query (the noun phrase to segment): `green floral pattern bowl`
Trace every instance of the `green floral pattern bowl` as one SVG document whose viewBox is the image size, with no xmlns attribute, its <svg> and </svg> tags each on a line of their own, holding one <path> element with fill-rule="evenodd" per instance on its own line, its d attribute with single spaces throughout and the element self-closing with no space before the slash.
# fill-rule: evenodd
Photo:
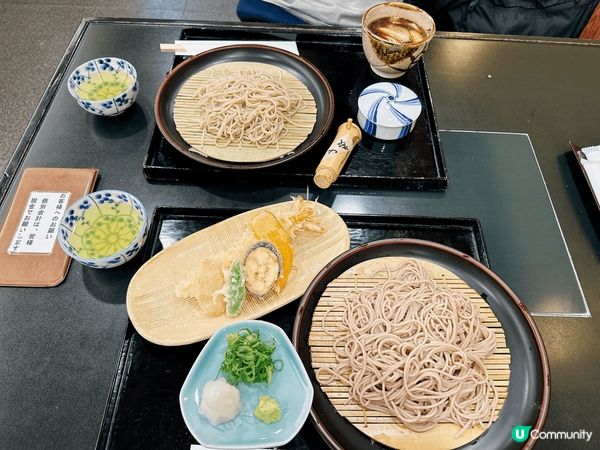
<svg viewBox="0 0 600 450">
<path fill-rule="evenodd" d="M 102 190 L 87 195 L 79 199 L 68 208 L 60 223 L 58 240 L 60 245 L 65 252 L 74 259 L 87 266 L 95 268 L 111 268 L 121 265 L 133 258 L 139 251 L 145 242 L 148 228 L 148 220 L 146 212 L 142 204 L 137 198 L 127 192 L 116 190 Z"/>
</svg>

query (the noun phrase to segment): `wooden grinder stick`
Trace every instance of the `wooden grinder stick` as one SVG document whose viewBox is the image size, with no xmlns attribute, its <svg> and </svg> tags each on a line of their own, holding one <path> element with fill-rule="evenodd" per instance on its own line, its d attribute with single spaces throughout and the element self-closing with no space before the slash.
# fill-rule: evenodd
<svg viewBox="0 0 600 450">
<path fill-rule="evenodd" d="M 313 180 L 316 185 L 323 189 L 327 189 L 338 177 L 343 167 L 355 146 L 361 140 L 362 136 L 361 130 L 357 125 L 353 123 L 352 118 L 339 127 L 337 133 L 331 145 L 323 157 L 316 170 Z"/>
</svg>

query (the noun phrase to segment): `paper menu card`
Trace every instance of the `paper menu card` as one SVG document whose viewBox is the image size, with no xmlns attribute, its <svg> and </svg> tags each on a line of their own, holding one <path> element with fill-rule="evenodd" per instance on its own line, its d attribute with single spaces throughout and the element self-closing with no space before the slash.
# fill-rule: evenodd
<svg viewBox="0 0 600 450">
<path fill-rule="evenodd" d="M 58 234 L 58 225 L 69 203 L 71 192 L 64 192 L 31 191 L 24 209 L 8 249 L 9 254 L 51 254 Z"/>
<path fill-rule="evenodd" d="M 581 148 L 581 152 L 579 160 L 581 164 L 596 201 L 596 203 L 600 205 L 600 146 L 595 146 L 591 147 L 587 147 Z"/>
<path fill-rule="evenodd" d="M 600 208 L 600 146 L 583 147 L 583 149 L 569 140 L 569 143 L 577 162 L 591 191 L 597 206 Z"/>
<path fill-rule="evenodd" d="M 200 444 L 193 444 L 190 446 L 190 450 L 216 450 L 212 448 L 204 446 Z M 268 450 L 266 449 L 253 449 L 256 450 Z"/>
<path fill-rule="evenodd" d="M 58 223 L 69 204 L 93 190 L 98 176 L 98 169 L 40 168 L 27 168 L 23 172 L 0 231 L 0 286 L 48 287 L 57 285 L 64 280 L 71 260 L 62 250 L 57 242 Z"/>
</svg>

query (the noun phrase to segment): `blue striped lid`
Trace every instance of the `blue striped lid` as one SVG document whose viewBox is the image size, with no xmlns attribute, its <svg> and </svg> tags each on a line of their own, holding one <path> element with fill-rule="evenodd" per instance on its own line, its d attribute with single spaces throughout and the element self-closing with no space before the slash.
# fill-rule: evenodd
<svg viewBox="0 0 600 450">
<path fill-rule="evenodd" d="M 370 85 L 362 91 L 358 99 L 359 115 L 359 122 L 365 132 L 376 137 L 380 134 L 376 128 L 380 127 L 398 131 L 397 138 L 405 137 L 412 129 L 413 124 L 420 115 L 422 108 L 421 102 L 415 93 L 410 89 L 400 84 L 388 82 L 381 82 Z"/>
</svg>

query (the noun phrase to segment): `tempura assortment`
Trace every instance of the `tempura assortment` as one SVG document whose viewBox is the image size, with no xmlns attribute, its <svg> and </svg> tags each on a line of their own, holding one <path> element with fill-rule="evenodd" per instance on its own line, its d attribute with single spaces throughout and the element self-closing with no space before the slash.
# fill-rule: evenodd
<svg viewBox="0 0 600 450">
<path fill-rule="evenodd" d="M 234 238 L 229 248 L 225 251 L 203 258 L 189 276 L 175 286 L 175 293 L 178 298 L 195 298 L 201 310 L 211 318 L 224 314 L 234 317 L 239 315 L 248 296 L 263 299 L 273 293 L 279 293 L 287 284 L 292 270 L 294 259 L 294 244 L 297 236 L 303 233 L 323 233 L 323 229 L 314 204 L 299 197 L 294 197 L 289 211 L 275 213 L 265 209 L 256 214 L 239 238 Z"/>
</svg>

